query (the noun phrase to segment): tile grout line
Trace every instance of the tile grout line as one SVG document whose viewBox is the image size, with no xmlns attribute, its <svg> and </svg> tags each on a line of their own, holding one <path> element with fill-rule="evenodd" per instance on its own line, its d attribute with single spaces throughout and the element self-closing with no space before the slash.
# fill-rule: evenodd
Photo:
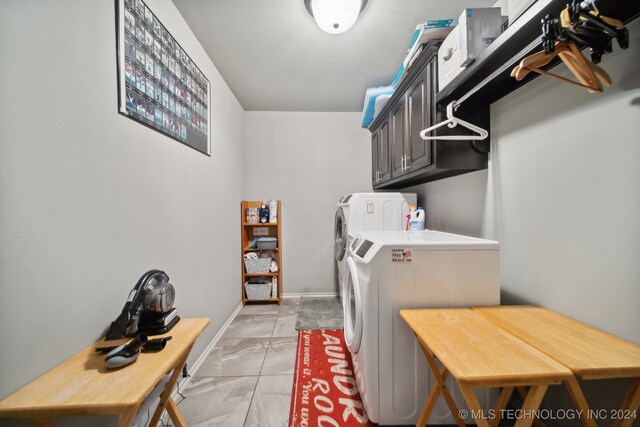
<svg viewBox="0 0 640 427">
<path fill-rule="evenodd" d="M 244 419 L 243 426 L 246 427 L 249 414 L 255 397 L 262 372 L 263 367 L 271 345 L 271 340 L 273 337 L 273 335 L 279 314 L 279 309 L 278 311 L 278 315 L 276 315 L 276 319 L 267 345 L 267 349 L 264 356 L 260 369 L 254 390 Z"/>
<path fill-rule="evenodd" d="M 249 412 L 250 412 L 251 406 L 256 393 L 259 380 L 259 375 L 258 375 L 250 401 L 246 412 L 245 415 L 243 423 L 243 426 L 246 426 L 247 421 Z"/>
</svg>

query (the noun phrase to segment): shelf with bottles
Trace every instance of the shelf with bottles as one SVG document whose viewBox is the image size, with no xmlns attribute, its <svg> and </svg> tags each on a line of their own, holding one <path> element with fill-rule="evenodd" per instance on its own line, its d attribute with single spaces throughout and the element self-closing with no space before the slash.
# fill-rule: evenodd
<svg viewBox="0 0 640 427">
<path fill-rule="evenodd" d="M 259 209 L 263 205 L 268 205 L 268 202 L 256 201 L 241 201 L 241 240 L 242 256 L 241 260 L 242 266 L 242 281 L 241 288 L 243 305 L 250 303 L 280 303 L 282 299 L 282 266 L 281 243 L 281 234 L 282 213 L 280 201 L 275 201 L 277 216 L 274 222 L 259 222 L 259 214 L 256 222 L 250 222 L 247 213 L 248 209 Z M 254 253 L 269 252 L 270 251 L 275 255 L 273 258 L 278 268 L 278 272 L 270 272 L 262 274 L 250 274 L 246 273 L 244 262 L 245 254 Z M 248 280 L 246 279 L 260 277 L 272 278 L 272 282 L 275 280 L 274 290 L 277 297 L 271 297 L 264 299 L 248 299 L 244 284 Z M 277 238 L 277 243 L 275 249 L 251 248 L 255 238 L 272 237 Z M 251 220 L 256 220 L 254 211 L 254 215 Z"/>
</svg>

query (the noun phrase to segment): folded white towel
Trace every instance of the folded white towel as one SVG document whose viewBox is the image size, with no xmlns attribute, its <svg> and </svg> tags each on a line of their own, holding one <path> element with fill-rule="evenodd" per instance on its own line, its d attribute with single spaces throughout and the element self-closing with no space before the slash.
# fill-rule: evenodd
<svg viewBox="0 0 640 427">
<path fill-rule="evenodd" d="M 244 257 L 248 259 L 256 259 L 258 258 L 258 254 L 254 252 L 250 252 L 244 255 Z"/>
<path fill-rule="evenodd" d="M 269 271 L 273 273 L 277 272 L 278 270 L 278 266 L 275 260 L 271 262 L 271 265 Z"/>
</svg>

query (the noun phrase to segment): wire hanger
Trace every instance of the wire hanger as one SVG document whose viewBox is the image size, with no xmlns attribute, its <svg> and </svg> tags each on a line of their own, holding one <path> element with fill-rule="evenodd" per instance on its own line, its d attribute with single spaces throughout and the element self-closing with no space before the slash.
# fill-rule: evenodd
<svg viewBox="0 0 640 427">
<path fill-rule="evenodd" d="M 448 104 L 446 110 L 447 120 L 425 129 L 420 132 L 420 137 L 424 140 L 433 140 L 437 139 L 442 140 L 485 140 L 488 136 L 488 132 L 484 129 L 458 118 L 453 115 L 453 111 L 458 108 L 460 104 L 456 101 L 453 101 Z M 476 135 L 453 135 L 429 136 L 428 134 L 434 130 L 447 125 L 450 129 L 459 125 L 477 133 Z"/>
</svg>

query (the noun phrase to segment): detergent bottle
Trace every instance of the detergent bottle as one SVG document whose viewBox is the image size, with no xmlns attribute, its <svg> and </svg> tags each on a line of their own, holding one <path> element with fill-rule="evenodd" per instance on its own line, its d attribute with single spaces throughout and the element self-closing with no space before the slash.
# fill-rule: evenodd
<svg viewBox="0 0 640 427">
<path fill-rule="evenodd" d="M 410 213 L 410 231 L 425 231 L 425 212 L 422 207 L 418 207 L 418 208 Z"/>
<path fill-rule="evenodd" d="M 406 224 L 405 231 L 409 231 L 410 229 L 410 224 L 411 218 L 416 209 L 416 205 L 410 205 L 410 209 L 409 214 L 406 215 Z"/>
</svg>

